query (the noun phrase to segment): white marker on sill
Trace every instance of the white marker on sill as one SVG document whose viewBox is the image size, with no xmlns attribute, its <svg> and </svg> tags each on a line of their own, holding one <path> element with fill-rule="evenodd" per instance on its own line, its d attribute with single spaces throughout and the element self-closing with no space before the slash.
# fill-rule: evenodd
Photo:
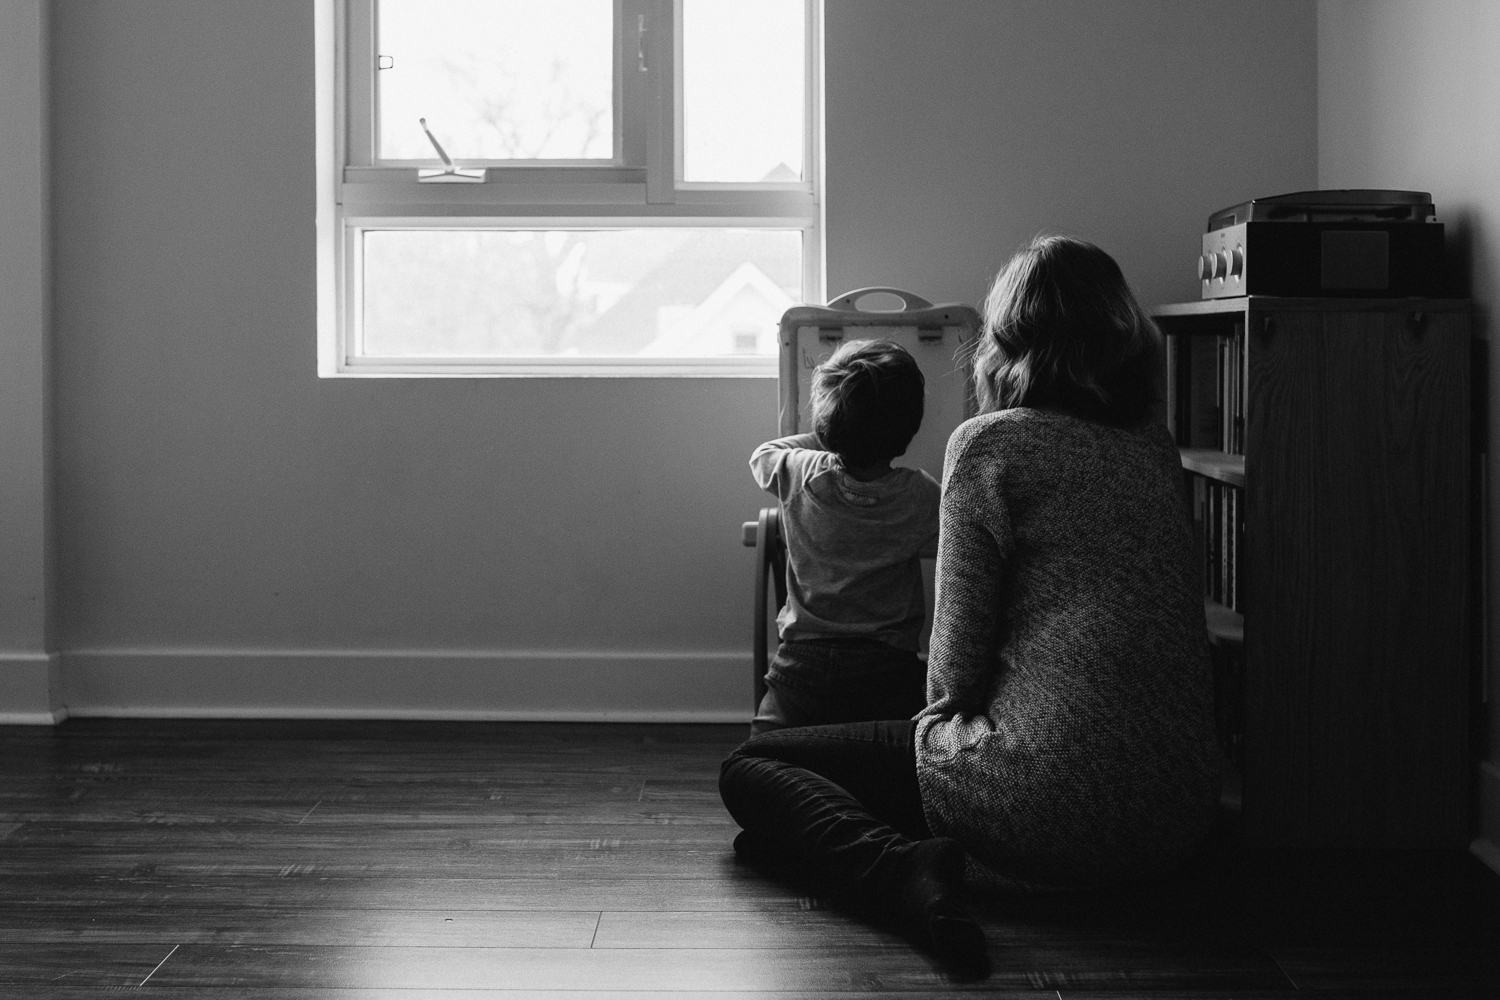
<svg viewBox="0 0 1500 1000">
<path fill-rule="evenodd" d="M 418 169 L 418 181 L 424 183 L 485 183 L 488 171 L 484 168 L 462 168 L 455 165 L 428 127 L 425 118 L 419 118 L 419 123 L 444 165 L 443 169 Z"/>
</svg>

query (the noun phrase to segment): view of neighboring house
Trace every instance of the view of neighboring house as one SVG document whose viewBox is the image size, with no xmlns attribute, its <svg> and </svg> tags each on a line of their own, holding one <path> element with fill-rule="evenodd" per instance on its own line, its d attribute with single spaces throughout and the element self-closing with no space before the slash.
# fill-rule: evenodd
<svg viewBox="0 0 1500 1000">
<path fill-rule="evenodd" d="M 667 357 L 718 356 L 733 354 L 776 354 L 778 321 L 787 308 L 795 304 L 795 299 L 754 264 L 747 261 L 734 271 L 697 306 L 680 314 L 666 309 L 658 310 L 660 334 L 638 352 L 643 356 Z"/>
<path fill-rule="evenodd" d="M 695 232 L 591 322 L 576 331 L 575 350 L 582 354 L 645 355 L 657 357 L 776 353 L 776 330 L 781 315 L 788 307 L 801 301 L 800 232 L 722 231 Z M 590 279 L 607 279 L 590 266 Z"/>
</svg>

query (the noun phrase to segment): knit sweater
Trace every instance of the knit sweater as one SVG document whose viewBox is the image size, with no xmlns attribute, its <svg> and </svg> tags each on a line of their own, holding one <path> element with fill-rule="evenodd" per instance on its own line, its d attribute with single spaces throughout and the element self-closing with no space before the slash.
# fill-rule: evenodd
<svg viewBox="0 0 1500 1000">
<path fill-rule="evenodd" d="M 1119 430 L 1053 412 L 1019 408 L 981 416 L 962 424 L 949 441 L 942 501 L 935 616 L 928 665 L 928 702 L 917 723 L 917 774 L 927 819 L 934 832 L 954 836 L 1000 882 L 1014 886 L 1052 888 L 1100 884 L 1147 875 L 1173 865 L 1200 841 L 1215 815 L 1220 783 L 1200 574 L 1186 513 L 1178 454 L 1165 427 Z"/>
</svg>

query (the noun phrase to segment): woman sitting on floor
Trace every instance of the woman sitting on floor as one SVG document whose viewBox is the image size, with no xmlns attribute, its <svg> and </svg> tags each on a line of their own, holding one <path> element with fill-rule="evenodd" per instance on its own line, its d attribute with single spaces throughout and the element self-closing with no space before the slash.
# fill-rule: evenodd
<svg viewBox="0 0 1500 1000">
<path fill-rule="evenodd" d="M 982 879 L 1017 889 L 1080 888 L 1151 876 L 1177 864 L 1203 839 L 1215 815 L 1220 783 L 1200 579 L 1183 498 L 1178 452 L 1167 430 L 1153 419 L 1161 336 L 1137 303 L 1115 261 L 1096 246 L 1068 237 L 1041 237 L 1007 263 L 988 296 L 973 372 L 981 414 L 958 428 L 948 445 L 941 511 L 936 604 L 928 667 L 928 706 L 913 720 L 789 729 L 752 737 L 724 762 L 719 783 L 724 803 L 742 828 L 734 849 L 749 861 L 809 864 L 962 971 L 983 975 L 989 968 L 983 932 L 960 903 L 967 856 Z"/>
</svg>

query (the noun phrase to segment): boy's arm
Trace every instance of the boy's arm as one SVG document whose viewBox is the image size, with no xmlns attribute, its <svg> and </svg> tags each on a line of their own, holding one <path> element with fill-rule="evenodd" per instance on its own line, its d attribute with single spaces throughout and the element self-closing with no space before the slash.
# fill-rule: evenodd
<svg viewBox="0 0 1500 1000">
<path fill-rule="evenodd" d="M 920 558 L 935 558 L 938 552 L 941 494 L 941 487 L 924 471 L 919 470 L 924 489 L 922 499 L 925 506 L 930 512 L 931 535 L 921 548 L 918 554 Z"/>
<path fill-rule="evenodd" d="M 758 486 L 784 500 L 791 489 L 799 463 L 797 453 L 823 450 L 815 434 L 808 433 L 789 436 L 768 441 L 755 449 L 749 461 L 751 472 Z"/>
</svg>

